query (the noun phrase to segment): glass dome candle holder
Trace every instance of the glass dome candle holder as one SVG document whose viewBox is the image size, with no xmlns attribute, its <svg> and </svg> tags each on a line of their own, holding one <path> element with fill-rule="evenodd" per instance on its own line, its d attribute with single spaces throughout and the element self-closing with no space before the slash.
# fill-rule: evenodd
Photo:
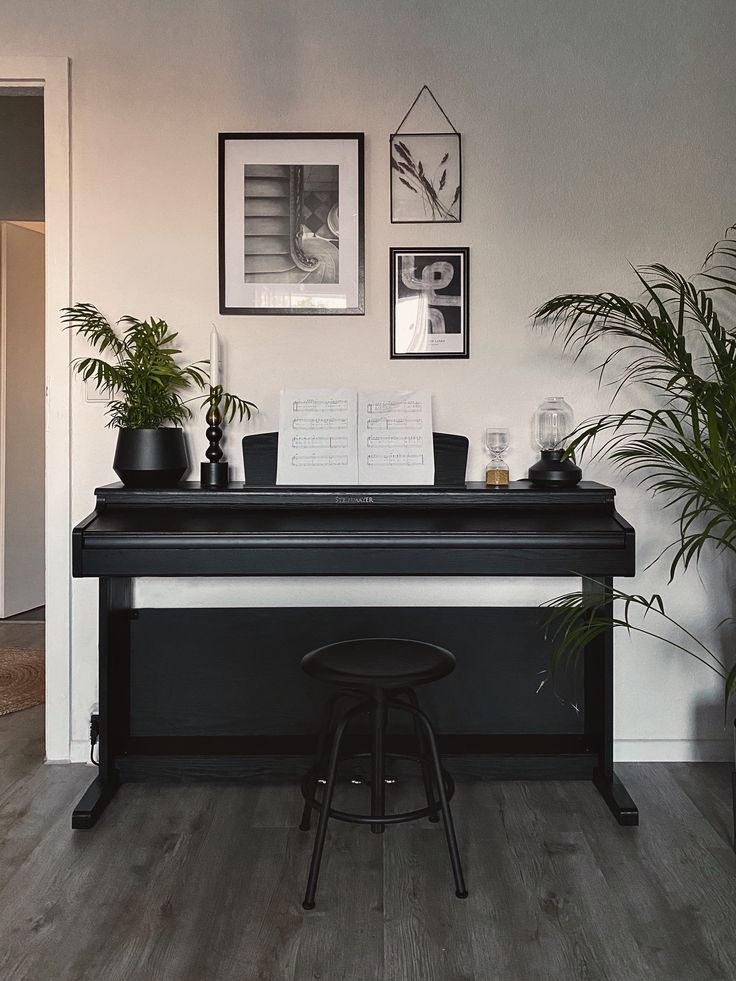
<svg viewBox="0 0 736 981">
<path fill-rule="evenodd" d="M 534 435 L 541 452 L 541 459 L 529 469 L 529 480 L 535 485 L 545 487 L 574 487 L 581 479 L 582 473 L 572 460 L 563 458 L 565 441 L 574 427 L 573 410 L 563 397 L 548 397 L 537 409 L 534 418 Z"/>
<path fill-rule="evenodd" d="M 485 445 L 492 458 L 486 467 L 485 476 L 486 486 L 501 487 L 507 487 L 509 483 L 509 467 L 503 459 L 503 455 L 509 447 L 509 430 L 501 428 L 486 428 L 485 433 Z"/>
</svg>

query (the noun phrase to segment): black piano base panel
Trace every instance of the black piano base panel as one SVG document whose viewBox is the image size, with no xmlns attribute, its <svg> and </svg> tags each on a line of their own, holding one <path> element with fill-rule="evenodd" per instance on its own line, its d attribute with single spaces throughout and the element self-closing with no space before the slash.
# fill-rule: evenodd
<svg viewBox="0 0 736 981">
<path fill-rule="evenodd" d="M 600 714 L 605 701 L 596 695 L 602 677 L 599 665 L 590 665 L 580 691 L 569 693 L 581 707 L 580 714 L 556 697 L 550 685 L 537 692 L 538 679 L 549 663 L 549 648 L 543 636 L 544 614 L 537 608 L 406 608 L 154 609 L 115 610 L 116 691 L 108 737 L 113 753 L 99 745 L 104 772 L 95 780 L 73 814 L 73 828 L 91 828 L 122 782 L 231 780 L 253 782 L 288 780 L 298 784 L 312 752 L 322 694 L 298 669 L 303 652 L 331 640 L 373 635 L 413 636 L 453 649 L 459 661 L 453 676 L 422 692 L 423 702 L 438 724 L 440 749 L 457 779 L 591 779 L 621 824 L 636 824 L 636 808 L 604 756 L 604 725 Z M 393 751 L 402 752 L 405 737 L 399 732 L 392 734 Z M 101 594 L 120 600 L 121 586 L 113 593 L 107 579 Z M 355 736 L 345 753 L 359 750 Z M 597 659 L 606 654 L 603 649 L 590 653 Z"/>
</svg>

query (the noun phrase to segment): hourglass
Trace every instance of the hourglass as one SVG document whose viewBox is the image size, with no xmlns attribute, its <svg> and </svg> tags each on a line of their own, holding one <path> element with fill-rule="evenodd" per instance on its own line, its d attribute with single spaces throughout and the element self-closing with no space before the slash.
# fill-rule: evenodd
<svg viewBox="0 0 736 981">
<path fill-rule="evenodd" d="M 509 446 L 509 430 L 504 428 L 486 428 L 485 433 L 485 443 L 491 459 L 486 468 L 486 486 L 505 487 L 509 485 L 509 467 L 503 459 L 503 455 Z"/>
</svg>

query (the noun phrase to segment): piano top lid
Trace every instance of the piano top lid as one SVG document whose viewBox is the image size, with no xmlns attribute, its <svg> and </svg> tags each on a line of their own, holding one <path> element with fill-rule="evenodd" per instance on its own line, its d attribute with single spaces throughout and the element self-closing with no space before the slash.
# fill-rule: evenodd
<svg viewBox="0 0 736 981">
<path fill-rule="evenodd" d="M 451 487 L 427 486 L 275 486 L 255 486 L 233 481 L 227 488 L 202 488 L 198 481 L 186 481 L 169 488 L 145 489 L 125 487 L 118 482 L 95 489 L 98 508 L 187 508 L 191 509 L 286 508 L 369 508 L 377 507 L 412 508 L 453 508 L 520 507 L 533 510 L 539 508 L 592 506 L 613 508 L 615 489 L 595 482 L 583 481 L 575 487 L 550 489 L 535 487 L 529 480 L 511 481 L 508 487 L 487 487 L 483 482 L 469 482 L 462 486 Z"/>
</svg>

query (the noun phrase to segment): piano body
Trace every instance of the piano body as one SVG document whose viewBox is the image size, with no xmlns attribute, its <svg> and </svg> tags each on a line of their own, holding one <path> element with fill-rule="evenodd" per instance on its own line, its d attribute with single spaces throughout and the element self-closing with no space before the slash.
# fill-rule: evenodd
<svg viewBox="0 0 736 981">
<path fill-rule="evenodd" d="M 235 484 L 213 491 L 188 482 L 166 490 L 136 490 L 113 484 L 96 490 L 96 508 L 73 531 L 73 576 L 99 579 L 99 661 L 100 763 L 98 776 L 73 812 L 73 828 L 92 827 L 121 781 L 174 778 L 289 779 L 303 766 L 319 709 L 314 692 L 299 671 L 298 658 L 314 645 L 351 636 L 401 634 L 444 644 L 458 655 L 458 671 L 428 696 L 452 770 L 483 776 L 592 779 L 621 824 L 637 824 L 639 813 L 613 769 L 613 630 L 607 631 L 586 651 L 574 711 L 550 690 L 535 693 L 550 653 L 538 607 L 332 607 L 147 609 L 134 604 L 134 581 L 140 577 L 401 577 L 581 577 L 586 588 L 603 592 L 615 576 L 632 576 L 635 569 L 635 531 L 615 510 L 615 490 L 589 481 L 570 489 L 540 490 L 521 480 L 503 489 L 481 485 L 405 488 L 297 488 Z"/>
</svg>

